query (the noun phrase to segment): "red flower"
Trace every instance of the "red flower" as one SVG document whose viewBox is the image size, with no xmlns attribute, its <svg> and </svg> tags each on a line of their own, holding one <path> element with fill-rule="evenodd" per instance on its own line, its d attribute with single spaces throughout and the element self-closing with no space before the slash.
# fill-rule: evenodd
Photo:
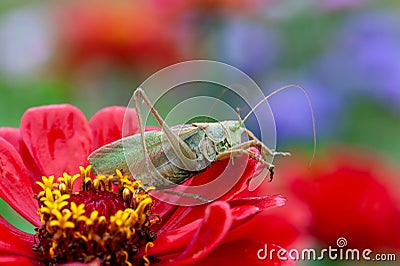
<svg viewBox="0 0 400 266">
<path fill-rule="evenodd" d="M 308 206 L 311 214 L 311 223 L 309 227 L 309 233 L 325 244 L 336 247 L 338 238 L 343 237 L 347 239 L 347 247 L 351 248 L 368 249 L 376 250 L 382 248 L 400 248 L 400 232 L 398 228 L 400 221 L 400 213 L 398 192 L 399 180 L 399 169 L 391 169 L 385 161 L 377 154 L 364 150 L 352 150 L 347 147 L 340 149 L 328 150 L 324 156 L 319 156 L 318 160 L 313 163 L 311 169 L 306 169 L 298 164 L 291 163 L 282 167 L 287 169 L 285 176 L 291 179 L 290 188 L 297 196 L 299 200 Z"/>
<path fill-rule="evenodd" d="M 59 5 L 54 11 L 54 18 L 57 29 L 59 49 L 62 56 L 62 62 L 68 69 L 72 70 L 79 66 L 92 66 L 102 62 L 108 64 L 120 66 L 131 66 L 140 71 L 149 68 L 157 68 L 181 61 L 183 57 L 181 49 L 184 39 L 179 37 L 183 34 L 179 30 L 183 25 L 176 23 L 170 13 L 157 8 L 152 4 L 145 1 L 120 1 L 116 2 L 88 0 Z"/>
<path fill-rule="evenodd" d="M 233 14 L 237 15 L 238 14 L 250 14 L 265 7 L 271 1 L 249 0 L 192 0 L 190 1 L 186 1 L 187 4 L 191 9 L 204 12 L 205 14 L 216 13 L 219 15 L 227 13 L 231 15 Z"/>
<path fill-rule="evenodd" d="M 251 236 L 268 243 L 274 243 L 287 249 L 295 249 L 300 250 L 312 247 L 313 243 L 311 238 L 307 231 L 310 221 L 310 215 L 308 207 L 304 202 L 300 201 L 288 187 L 294 171 L 296 171 L 288 161 L 296 161 L 293 155 L 291 157 L 279 158 L 276 157 L 279 161 L 273 162 L 279 167 L 274 179 L 277 181 L 269 183 L 265 182 L 258 187 L 255 191 L 243 193 L 243 196 L 253 193 L 260 195 L 266 195 L 272 192 L 284 195 L 287 200 L 284 208 L 276 208 L 258 215 L 244 226 L 235 230 L 235 234 Z M 261 223 L 270 230 L 258 232 L 252 229 Z M 308 162 L 303 162 L 305 166 Z M 304 166 L 299 163 L 299 167 Z M 280 162 L 281 159 L 284 163 Z"/>
<path fill-rule="evenodd" d="M 34 244 L 34 236 L 21 231 L 10 224 L 4 218 L 0 218 L 0 262 L 37 263 L 44 259 L 32 250 L 32 246 L 38 247 L 38 243 L 46 243 L 46 237 L 41 237 L 42 224 L 37 213 L 38 202 L 33 197 L 34 193 L 38 193 L 37 185 L 32 185 L 43 176 L 62 176 L 63 172 L 75 173 L 78 166 L 87 164 L 87 156 L 96 148 L 121 137 L 122 120 L 126 109 L 121 107 L 110 107 L 99 111 L 88 123 L 80 110 L 70 105 L 54 105 L 29 109 L 23 116 L 20 129 L 0 128 L 0 197 L 37 228 L 37 238 Z M 244 161 L 238 158 L 236 167 L 245 167 L 244 173 L 236 186 L 221 198 L 211 204 L 192 207 L 171 205 L 158 201 L 151 211 L 160 215 L 163 220 L 161 224 L 155 224 L 152 228 L 158 236 L 154 241 L 154 247 L 148 248 L 146 243 L 146 250 L 140 256 L 151 258 L 158 264 L 173 262 L 184 264 L 197 263 L 207 265 L 226 263 L 231 264 L 240 262 L 253 264 L 260 263 L 292 265 L 292 261 L 280 261 L 275 255 L 272 260 L 260 261 L 257 256 L 257 251 L 264 247 L 264 243 L 243 235 L 230 235 L 233 229 L 245 226 L 248 221 L 265 209 L 283 205 L 286 201 L 280 196 L 241 197 L 241 193 L 246 189 L 248 179 L 252 177 L 257 167 L 257 162 L 253 160 Z M 228 161 L 217 162 L 193 180 L 193 184 L 205 182 L 214 178 Z M 71 225 L 67 217 L 71 212 L 59 212 L 60 219 L 52 221 L 53 225 L 69 229 Z M 47 218 L 43 206 L 40 210 L 42 220 Z M 267 230 L 261 222 L 254 230 Z M 137 133 L 137 128 L 133 127 L 130 133 Z M 51 192 L 42 197 L 52 198 Z M 58 246 L 52 246 L 52 255 Z M 81 228 L 76 224 L 78 235 Z M 274 244 L 267 247 L 278 249 Z M 71 195 L 77 201 L 79 196 Z M 146 231 L 146 237 L 152 234 Z M 119 255 L 128 254 L 123 251 Z"/>
</svg>

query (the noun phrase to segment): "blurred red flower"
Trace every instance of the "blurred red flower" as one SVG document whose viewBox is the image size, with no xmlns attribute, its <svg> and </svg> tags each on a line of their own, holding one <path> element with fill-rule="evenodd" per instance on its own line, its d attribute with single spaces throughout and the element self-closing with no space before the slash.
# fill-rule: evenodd
<svg viewBox="0 0 400 266">
<path fill-rule="evenodd" d="M 189 1 L 185 1 L 187 5 L 187 8 L 195 12 L 202 12 L 206 15 L 207 14 L 213 14 L 217 13 L 220 15 L 228 14 L 226 15 L 248 14 L 258 10 L 269 3 L 271 1 L 253 0 L 191 0 Z M 160 0 L 163 1 L 172 1 L 170 0 Z"/>
<path fill-rule="evenodd" d="M 32 197 L 36 190 L 32 184 L 43 176 L 61 176 L 63 172 L 74 173 L 78 165 L 87 165 L 87 157 L 91 151 L 104 144 L 117 139 L 122 135 L 122 122 L 126 109 L 121 107 L 110 107 L 97 112 L 88 123 L 82 112 L 72 105 L 53 105 L 29 109 L 22 117 L 21 128 L 0 128 L 0 197 L 37 228 L 42 225 L 37 214 L 37 201 Z M 251 236 L 237 234 L 231 235 L 232 229 L 245 227 L 250 219 L 265 209 L 284 205 L 285 199 L 280 196 L 260 196 L 246 197 L 240 196 L 246 188 L 248 180 L 253 176 L 258 165 L 255 160 L 238 160 L 237 167 L 245 167 L 244 173 L 236 186 L 221 198 L 211 204 L 192 207 L 176 206 L 157 201 L 153 211 L 162 217 L 163 223 L 154 226 L 158 237 L 154 242 L 155 246 L 149 249 L 149 255 L 155 257 L 157 265 L 172 262 L 186 264 L 219 265 L 223 263 L 243 263 L 269 265 L 291 265 L 295 262 L 287 260 L 281 262 L 276 255 L 272 260 L 260 261 L 257 256 L 257 251 L 264 247 L 264 243 Z M 34 239 L 33 235 L 20 231 L 0 216 L 0 226 L 3 233 L 0 237 L 0 262 L 11 263 L 37 264 L 41 259 L 32 250 Z M 202 182 L 213 179 L 229 161 L 218 162 L 196 178 L 194 182 Z M 261 222 L 253 230 L 268 231 Z M 137 133 L 137 127 L 132 127 L 129 133 Z M 279 249 L 279 246 L 267 244 L 271 248 Z"/>
<path fill-rule="evenodd" d="M 315 246 L 315 239 L 324 247 L 330 246 L 337 247 L 337 240 L 342 237 L 347 240 L 346 248 L 370 249 L 374 251 L 395 250 L 400 247 L 400 232 L 397 227 L 400 222 L 400 201 L 398 191 L 400 177 L 399 170 L 392 166 L 380 155 L 371 151 L 346 147 L 340 148 L 331 148 L 319 153 L 309 169 L 308 162 L 303 160 L 303 156 L 293 156 L 277 163 L 279 170 L 275 177 L 284 181 L 264 184 L 254 192 L 258 194 L 267 194 L 271 191 L 285 195 L 287 202 L 284 208 L 277 208 L 259 215 L 249 222 L 248 226 L 237 229 L 233 233 L 244 234 L 251 236 L 257 234 L 260 240 L 277 244 L 288 249 L 295 248 L 299 250 Z M 256 232 L 249 229 L 262 221 L 269 230 L 265 234 Z"/>
<path fill-rule="evenodd" d="M 184 41 L 181 30 L 182 25 L 177 23 L 172 15 L 176 13 L 175 9 L 180 10 L 179 6 L 162 9 L 147 1 L 119 1 L 115 2 L 86 0 L 87 1 L 71 2 L 57 5 L 53 12 L 59 48 L 57 51 L 62 55 L 58 59 L 67 69 L 71 70 L 84 66 L 105 63 L 114 66 L 130 66 L 141 72 L 150 67 L 157 69 L 183 60 L 183 54 L 181 50 Z"/>
<path fill-rule="evenodd" d="M 347 247 L 353 248 L 378 250 L 382 248 L 400 248 L 400 232 L 398 228 L 400 221 L 400 214 L 398 189 L 400 177 L 398 169 L 394 169 L 378 154 L 365 150 L 357 150 L 347 147 L 341 148 L 329 149 L 313 163 L 309 170 L 297 163 L 283 164 L 282 168 L 286 169 L 284 176 L 291 180 L 289 186 L 293 193 L 308 207 L 311 214 L 311 222 L 308 228 L 310 234 L 323 243 L 335 247 L 338 238 L 343 237 L 347 239 Z"/>
<path fill-rule="evenodd" d="M 258 0 L 233 0 L 203 1 L 193 0 L 187 1 L 167 0 L 133 1 L 123 0 L 115 2 L 106 1 L 84 0 L 84 1 L 56 4 L 52 11 L 56 37 L 56 58 L 64 70 L 74 71 L 89 66 L 111 66 L 134 67 L 136 74 L 148 73 L 194 56 L 200 56 L 207 45 L 204 41 L 204 25 L 211 16 L 226 14 L 230 15 L 246 13 L 260 9 L 267 2 Z"/>
</svg>

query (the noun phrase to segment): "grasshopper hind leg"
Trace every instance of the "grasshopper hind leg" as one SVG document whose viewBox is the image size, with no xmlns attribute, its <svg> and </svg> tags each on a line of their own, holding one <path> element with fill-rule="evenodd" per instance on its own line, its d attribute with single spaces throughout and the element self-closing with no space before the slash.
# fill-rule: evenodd
<svg viewBox="0 0 400 266">
<path fill-rule="evenodd" d="M 187 193 L 179 191 L 175 191 L 167 189 L 164 189 L 159 192 L 161 192 L 169 194 L 183 197 L 187 197 L 197 199 L 203 203 L 210 203 L 214 202 L 214 200 L 210 200 L 205 198 L 200 195 L 192 193 Z"/>
<path fill-rule="evenodd" d="M 161 127 L 171 147 L 186 169 L 196 169 L 197 163 L 195 159 L 197 158 L 196 153 L 192 151 L 190 147 L 177 135 L 170 128 L 165 122 L 154 107 L 153 105 L 147 97 L 144 91 L 140 88 L 135 90 L 135 91 L 133 96 L 139 124 L 142 143 L 142 147 L 143 151 L 146 156 L 146 166 L 148 174 L 150 174 L 150 162 L 148 156 L 144 134 L 144 126 L 140 109 L 140 100 L 142 100 L 148 108 Z"/>
</svg>

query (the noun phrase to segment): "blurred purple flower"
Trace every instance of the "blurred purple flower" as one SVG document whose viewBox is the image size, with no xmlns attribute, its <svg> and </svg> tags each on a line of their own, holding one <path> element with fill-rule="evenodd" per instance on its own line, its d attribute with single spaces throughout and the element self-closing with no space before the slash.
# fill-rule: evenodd
<svg viewBox="0 0 400 266">
<path fill-rule="evenodd" d="M 266 74 L 279 55 L 278 37 L 276 33 L 266 26 L 254 21 L 240 19 L 238 20 L 230 20 L 227 24 L 218 34 L 216 45 L 218 45 L 218 50 L 217 55 L 218 59 L 236 67 L 253 77 Z"/>
<path fill-rule="evenodd" d="M 400 29 L 398 26 L 400 22 L 400 17 L 388 12 L 376 12 L 374 13 L 366 13 L 351 18 L 344 24 L 332 43 L 332 48 L 321 59 L 316 66 L 317 72 L 316 76 L 320 77 L 324 83 L 328 84 L 344 94 L 353 96 L 357 93 L 363 92 L 383 100 L 385 104 L 389 104 L 399 107 L 400 103 Z"/>
<path fill-rule="evenodd" d="M 8 74 L 24 76 L 34 74 L 45 63 L 49 60 L 51 52 L 53 49 L 52 31 L 45 8 L 36 7 L 28 7 L 9 12 L 0 22 L 0 69 Z"/>
<path fill-rule="evenodd" d="M 307 98 L 300 89 L 292 88 L 294 89 L 285 90 L 277 94 L 270 98 L 269 103 L 273 112 L 276 123 L 278 143 L 282 141 L 293 140 L 311 140 L 313 136 L 312 125 L 312 117 Z M 342 109 L 342 100 L 340 95 L 335 95 L 329 88 L 315 82 L 303 78 L 301 79 L 294 79 L 290 80 L 302 85 L 310 96 L 314 111 L 317 134 L 317 138 L 325 138 L 338 133 L 338 128 L 341 128 L 339 116 Z M 274 86 L 270 88 L 277 88 L 287 84 L 280 84 L 280 86 Z"/>
<path fill-rule="evenodd" d="M 328 10 L 339 10 L 353 8 L 361 6 L 363 4 L 369 0 L 323 0 L 318 2 L 318 3 L 323 9 Z"/>
</svg>

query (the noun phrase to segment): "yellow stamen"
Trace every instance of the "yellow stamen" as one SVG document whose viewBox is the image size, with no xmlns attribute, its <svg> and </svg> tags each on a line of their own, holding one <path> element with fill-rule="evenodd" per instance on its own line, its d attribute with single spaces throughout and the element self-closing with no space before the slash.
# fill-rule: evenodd
<svg viewBox="0 0 400 266">
<path fill-rule="evenodd" d="M 98 211 L 93 211 L 90 215 L 90 217 L 85 221 L 87 226 L 89 226 L 93 225 L 96 221 L 98 217 Z"/>
<path fill-rule="evenodd" d="M 90 179 L 90 174 L 92 169 L 92 165 L 89 165 L 85 168 L 81 166 L 79 167 L 81 174 L 82 178 L 86 178 L 89 177 Z"/>
<path fill-rule="evenodd" d="M 45 263 L 60 263 L 76 261 L 90 262 L 97 257 L 105 263 L 112 264 L 119 264 L 136 265 L 135 260 L 142 259 L 136 255 L 142 253 L 140 249 L 145 248 L 143 259 L 148 266 L 151 262 L 147 256 L 147 249 L 153 246 L 153 242 L 144 246 L 146 242 L 155 239 L 155 234 L 150 230 L 150 226 L 162 220 L 158 215 L 150 212 L 154 202 L 149 192 L 155 187 L 145 187 L 140 180 L 134 180 L 116 169 L 116 175 L 91 177 L 91 165 L 85 168 L 80 167 L 80 173 L 72 176 L 66 173 L 54 183 L 54 176 L 42 177 L 42 182 L 36 182 L 43 189 L 35 197 L 39 203 L 38 214 L 43 225 L 36 229 L 37 242 L 33 245 L 33 249 L 44 257 Z M 114 196 L 116 201 L 108 206 L 107 201 L 103 201 L 105 212 L 93 210 L 97 205 L 90 202 L 90 198 L 85 198 L 86 194 L 96 197 L 113 200 Z M 73 184 L 80 175 L 83 182 L 81 191 L 73 191 Z M 116 211 L 112 216 L 109 208 Z M 74 251 L 66 253 L 70 249 Z"/>
<path fill-rule="evenodd" d="M 74 182 L 75 182 L 80 175 L 81 174 L 76 174 L 73 176 L 66 174 L 68 173 L 63 173 L 63 177 L 58 178 L 58 182 L 63 183 L 65 184 L 67 193 L 72 193 L 73 187 Z"/>
<path fill-rule="evenodd" d="M 139 223 L 141 225 L 143 224 L 146 218 L 145 210 L 147 206 L 148 206 L 153 203 L 152 199 L 150 198 L 145 198 L 145 199 L 141 201 L 135 211 L 137 214 L 139 218 L 138 224 Z"/>
<path fill-rule="evenodd" d="M 150 265 L 150 262 L 148 258 L 148 248 L 150 247 L 154 247 L 154 243 L 153 242 L 149 242 L 146 244 L 145 251 L 145 256 L 144 254 L 143 259 L 145 262 L 146 263 L 143 265 L 148 266 Z"/>
<path fill-rule="evenodd" d="M 37 184 L 44 190 L 46 190 L 46 188 L 53 189 L 54 176 L 48 176 L 50 177 L 42 176 L 42 181 L 44 182 L 36 181 L 36 185 Z"/>
<path fill-rule="evenodd" d="M 85 212 L 85 204 L 81 203 L 78 207 L 75 202 L 71 202 L 71 206 L 70 209 L 72 213 L 73 217 L 73 219 L 77 221 L 77 222 L 81 221 L 85 221 L 86 216 L 84 216 Z"/>
<path fill-rule="evenodd" d="M 54 220 L 50 221 L 50 226 L 55 227 L 59 227 L 61 230 L 75 227 L 75 225 L 73 222 L 69 221 L 68 221 L 72 214 L 71 212 L 61 213 L 59 210 L 53 209 L 51 213 L 56 217 L 56 220 Z"/>
<path fill-rule="evenodd" d="M 129 257 L 128 253 L 125 251 L 120 252 L 123 254 L 124 254 L 125 258 L 125 261 L 124 261 L 128 266 L 132 266 L 132 264 L 128 261 Z"/>
</svg>

